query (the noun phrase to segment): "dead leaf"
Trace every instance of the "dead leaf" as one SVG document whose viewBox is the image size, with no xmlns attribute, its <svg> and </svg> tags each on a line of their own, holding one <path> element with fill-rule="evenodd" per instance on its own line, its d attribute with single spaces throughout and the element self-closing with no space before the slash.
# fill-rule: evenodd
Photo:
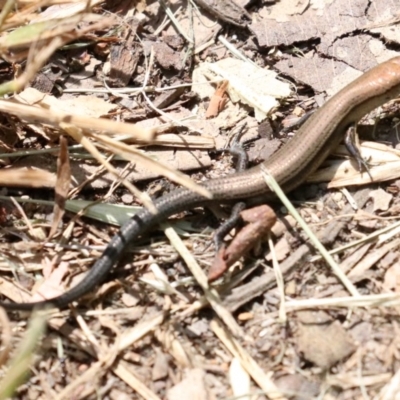
<svg viewBox="0 0 400 400">
<path fill-rule="evenodd" d="M 180 400 L 184 399 L 199 400 L 207 400 L 210 398 L 207 392 L 207 388 L 205 384 L 205 374 L 204 370 L 199 368 L 195 369 L 186 370 L 185 374 L 185 378 L 180 382 L 168 390 L 166 398 L 169 400 Z"/>
<path fill-rule="evenodd" d="M 259 121 L 263 120 L 278 104 L 277 98 L 281 99 L 289 96 L 291 92 L 290 84 L 277 79 L 277 74 L 273 71 L 261 68 L 251 63 L 231 58 L 226 58 L 215 63 L 203 63 L 193 71 L 193 83 L 204 83 L 201 85 L 194 85 L 193 90 L 197 92 L 201 98 L 207 97 L 211 97 L 214 91 L 213 87 L 206 80 L 229 80 L 229 85 L 227 88 L 231 101 L 235 103 L 239 101 L 250 106 L 254 109 L 256 119 Z"/>
<path fill-rule="evenodd" d="M 68 273 L 70 264 L 67 262 L 61 262 L 58 266 L 50 272 L 44 271 L 46 277 L 37 289 L 35 293 L 30 301 L 40 301 L 44 299 L 49 299 L 61 295 L 65 290 L 62 283 L 64 276 Z M 50 265 L 52 269 L 53 264 Z"/>
<path fill-rule="evenodd" d="M 392 201 L 393 197 L 394 196 L 390 194 L 384 190 L 380 188 L 370 192 L 369 197 L 373 199 L 373 212 L 376 212 L 377 210 L 386 211 L 389 209 L 390 202 Z"/>
<path fill-rule="evenodd" d="M 321 368 L 325 370 L 330 368 L 338 362 L 351 354 L 355 351 L 355 346 L 351 337 L 343 328 L 341 324 L 337 321 L 330 321 L 328 315 L 326 314 L 328 321 L 320 320 L 319 316 L 322 312 L 315 313 L 307 311 L 303 311 L 298 314 L 308 318 L 306 323 L 300 323 L 297 338 L 297 346 L 298 350 L 306 360 L 310 361 Z"/>
<path fill-rule="evenodd" d="M 227 101 L 226 90 L 229 84 L 229 82 L 225 80 L 219 83 L 216 90 L 212 97 L 211 97 L 209 105 L 207 109 L 205 117 L 208 118 L 206 119 L 216 117 L 219 113 L 224 107 Z"/>
</svg>

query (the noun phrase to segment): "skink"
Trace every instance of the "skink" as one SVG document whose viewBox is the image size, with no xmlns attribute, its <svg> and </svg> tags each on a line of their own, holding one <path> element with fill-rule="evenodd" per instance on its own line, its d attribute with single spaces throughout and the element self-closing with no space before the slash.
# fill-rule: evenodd
<svg viewBox="0 0 400 400">
<path fill-rule="evenodd" d="M 326 158 L 339 144 L 347 128 L 355 124 L 366 114 L 400 94 L 400 57 L 396 57 L 371 69 L 336 94 L 309 118 L 294 137 L 263 164 L 283 188 L 287 192 L 300 185 Z M 207 199 L 185 188 L 178 189 L 158 199 L 154 203 L 159 213 L 153 214 L 144 208 L 122 226 L 119 231 L 111 240 L 104 252 L 80 283 L 60 296 L 47 300 L 28 303 L 8 303 L 0 302 L 0 305 L 9 310 L 31 310 L 36 307 L 52 306 L 62 308 L 86 294 L 102 283 L 129 243 L 152 227 L 174 214 L 199 206 L 204 206 L 212 202 L 221 203 L 272 195 L 264 180 L 260 164 L 250 169 L 218 179 L 206 181 L 202 185 L 212 193 L 212 199 Z"/>
</svg>

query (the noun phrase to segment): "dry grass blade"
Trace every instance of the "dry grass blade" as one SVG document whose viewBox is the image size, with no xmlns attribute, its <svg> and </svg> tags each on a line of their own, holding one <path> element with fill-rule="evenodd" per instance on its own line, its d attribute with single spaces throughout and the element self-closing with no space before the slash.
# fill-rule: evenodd
<svg viewBox="0 0 400 400">
<path fill-rule="evenodd" d="M 149 130 L 137 127 L 135 124 L 123 123 L 100 118 L 92 118 L 84 116 L 67 114 L 67 113 L 51 110 L 29 105 L 21 104 L 16 102 L 4 100 L 0 100 L 0 107 L 3 112 L 10 113 L 30 122 L 38 122 L 50 125 L 55 128 L 59 128 L 61 123 L 67 123 L 72 124 L 82 129 L 90 131 L 103 131 L 115 134 L 129 134 L 133 137 L 137 137 L 145 141 L 150 142 L 153 136 Z"/>
<path fill-rule="evenodd" d="M 1 333 L 1 344 L 2 348 L 0 354 L 0 367 L 2 367 L 5 363 L 8 358 L 10 352 L 12 347 L 12 341 L 11 343 L 12 334 L 12 330 L 11 326 L 10 321 L 5 310 L 1 308 L 0 311 L 0 324 L 2 332 Z"/>
<path fill-rule="evenodd" d="M 23 54 L 18 53 L 19 57 L 24 56 L 28 56 L 27 65 L 25 70 L 19 77 L 12 81 L 4 83 L 0 87 L 0 96 L 9 93 L 18 92 L 24 88 L 31 79 L 33 79 L 38 70 L 42 67 L 52 54 L 62 46 L 86 33 L 109 26 L 116 21 L 112 18 L 102 18 L 96 22 L 85 27 L 78 31 L 75 27 L 70 27 L 71 33 L 55 37 L 39 49 L 36 42 L 29 50 L 30 51 Z M 8 58 L 5 50 L 9 50 L 8 43 L 10 40 L 7 36 L 0 39 L 0 53 L 4 58 Z M 23 32 L 23 39 L 29 33 Z M 3 45 L 3 52 L 1 50 Z M 17 41 L 19 43 L 16 39 L 12 39 Z"/>
<path fill-rule="evenodd" d="M 164 9 L 166 13 L 166 14 L 170 19 L 173 24 L 176 28 L 179 33 L 184 37 L 187 42 L 192 44 L 194 42 L 193 41 L 184 31 L 179 22 L 175 17 L 174 13 L 171 10 L 166 4 L 164 0 L 160 0 L 160 3 Z"/>
<path fill-rule="evenodd" d="M 5 1 L 3 0 L 0 5 L 3 6 L 2 12 L 4 19 L 1 24 L 2 31 L 6 31 L 15 27 L 23 25 L 30 21 L 38 15 L 34 13 L 42 7 L 49 5 L 58 0 L 43 0 L 39 1 L 25 0 L 18 0 L 18 10 L 14 12 L 15 8 L 15 0 L 8 0 L 4 6 Z M 10 3 L 11 5 L 11 10 L 8 10 Z"/>
<path fill-rule="evenodd" d="M 319 169 L 310 176 L 306 181 L 313 182 L 329 181 L 328 188 L 334 188 L 358 185 L 363 185 L 371 183 L 371 175 L 374 183 L 397 179 L 400 175 L 400 151 L 382 143 L 365 141 L 361 143 L 360 150 L 362 158 L 368 160 L 369 170 L 369 174 L 364 171 L 360 172 L 353 160 L 349 159 L 350 156 L 345 146 L 340 146 L 335 153 L 348 159 L 343 160 L 337 160 L 330 162 L 328 167 Z"/>
<path fill-rule="evenodd" d="M 384 294 L 372 295 L 367 295 L 365 296 L 361 295 L 357 297 L 344 297 L 320 299 L 311 299 L 286 301 L 286 307 L 287 311 L 300 309 L 304 309 L 320 307 L 342 307 L 346 308 L 361 307 L 385 307 L 398 306 L 400 303 L 400 295 L 397 293 L 382 293 Z"/>
<path fill-rule="evenodd" d="M 123 360 L 119 360 L 113 370 L 114 373 L 122 380 L 138 393 L 146 400 L 161 400 L 161 398 L 148 388 L 142 381 L 142 379 L 135 375 L 131 368 L 131 364 Z"/>
<path fill-rule="evenodd" d="M 91 134 L 91 136 L 104 145 L 109 150 L 132 162 L 141 161 L 146 167 L 150 168 L 163 176 L 196 192 L 208 198 L 212 197 L 209 191 L 205 188 L 197 184 L 186 175 L 154 160 L 148 157 L 140 151 L 130 146 L 112 139 L 104 135 L 95 134 Z"/>
<path fill-rule="evenodd" d="M 59 38 L 75 29 L 78 24 L 83 23 L 90 23 L 99 22 L 103 17 L 93 14 L 82 14 L 74 15 L 74 16 L 58 19 L 52 19 L 27 25 L 16 29 L 8 34 L 0 38 L 0 52 L 2 52 L 24 48 L 28 48 L 33 45 L 38 46 L 39 42 L 55 38 Z"/>
<path fill-rule="evenodd" d="M 276 255 L 275 247 L 273 241 L 271 237 L 271 233 L 268 233 L 268 242 L 271 253 L 273 266 L 280 298 L 279 317 L 280 322 L 283 323 L 287 321 L 285 306 L 285 291 L 283 275 L 278 262 Z"/>
<path fill-rule="evenodd" d="M 105 360 L 114 360 L 120 353 L 151 332 L 161 325 L 165 317 L 163 313 L 161 313 L 131 329 L 126 330 L 116 341 L 114 346 L 110 345 L 106 348 L 110 350 L 102 354 L 96 338 L 92 347 L 99 353 L 95 355 L 100 361 L 93 363 L 89 369 L 77 379 L 76 379 L 63 389 L 56 397 L 57 400 L 68 399 L 80 386 L 92 381 L 101 374 L 104 374 L 106 369 L 110 368 L 114 374 L 120 377 L 125 383 L 142 396 L 147 399 L 159 400 L 159 397 L 154 394 L 149 388 L 136 377 L 125 362 L 119 361 L 105 366 Z M 85 326 L 86 336 L 92 336 L 92 332 Z M 88 388 L 93 392 L 93 386 L 91 383 Z M 79 346 L 79 342 L 74 343 Z"/>
<path fill-rule="evenodd" d="M 171 243 L 183 259 L 198 283 L 204 291 L 206 299 L 217 314 L 236 337 L 244 337 L 244 333 L 230 312 L 224 307 L 217 291 L 209 286 L 207 277 L 181 239 L 172 227 L 165 227 L 167 224 L 163 224 L 165 234 L 171 242 Z"/>
<path fill-rule="evenodd" d="M 81 130 L 72 125 L 66 124 L 61 124 L 61 127 L 72 137 L 79 143 L 103 166 L 111 173 L 115 176 L 116 179 L 121 180 L 125 187 L 145 205 L 151 212 L 156 213 L 156 210 L 152 203 L 147 194 L 141 192 L 136 188 L 128 181 L 120 176 L 120 173 L 104 158 L 93 144 L 84 135 Z"/>
<path fill-rule="evenodd" d="M 274 179 L 265 168 L 261 168 L 263 172 L 266 183 L 277 196 L 297 222 L 307 235 L 313 245 L 321 254 L 321 255 L 332 269 L 336 276 L 353 296 L 360 296 L 356 288 L 339 267 L 333 258 L 314 234 L 292 204 Z"/>
<path fill-rule="evenodd" d="M 375 400 L 390 400 L 397 399 L 398 397 L 400 385 L 400 369 L 398 369 L 387 384 L 383 387 L 379 394 L 375 398 Z"/>
<path fill-rule="evenodd" d="M 343 253 L 347 250 L 366 243 L 374 241 L 377 241 L 378 244 L 382 243 L 387 240 L 398 234 L 400 230 L 400 222 L 396 222 L 391 225 L 376 231 L 366 236 L 361 239 L 353 241 L 349 243 L 338 247 L 328 252 L 332 255 Z M 321 254 L 311 257 L 310 262 L 314 262 L 322 258 Z"/>
<path fill-rule="evenodd" d="M 29 327 L 25 334 L 24 338 L 20 344 L 18 352 L 14 357 L 10 366 L 0 383 L 0 400 L 6 399 L 12 396 L 15 391 L 24 380 L 29 372 L 30 366 L 39 340 L 43 334 L 46 326 L 46 318 L 44 313 L 34 313 L 30 321 Z"/>
<path fill-rule="evenodd" d="M 10 13 L 11 13 L 14 6 L 14 0 L 7 0 L 3 6 L 0 15 L 0 29 L 3 25 L 5 20 Z"/>
</svg>

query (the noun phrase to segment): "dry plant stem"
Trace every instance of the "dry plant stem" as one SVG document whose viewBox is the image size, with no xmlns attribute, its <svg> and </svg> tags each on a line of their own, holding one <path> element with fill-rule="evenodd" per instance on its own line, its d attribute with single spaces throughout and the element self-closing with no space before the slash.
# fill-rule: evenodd
<svg viewBox="0 0 400 400">
<path fill-rule="evenodd" d="M 114 357 L 110 358 L 105 353 L 102 357 L 110 359 L 115 358 L 123 351 L 159 327 L 163 322 L 165 317 L 164 313 L 160 313 L 149 320 L 138 324 L 136 327 L 127 329 L 118 339 L 116 344 L 116 348 L 112 353 Z M 120 361 L 115 365 L 108 364 L 107 370 L 109 367 L 114 374 L 118 376 L 128 385 L 146 399 L 161 400 L 134 375 L 128 369 L 124 361 Z M 75 380 L 61 391 L 56 398 L 58 400 L 71 398 L 71 394 L 83 383 L 90 382 L 99 374 L 104 374 L 105 366 L 103 361 L 98 361 L 87 370 L 82 376 Z M 101 345 L 94 339 L 96 354 L 88 353 L 100 359 L 100 355 L 97 352 Z M 82 321 L 80 321 L 81 326 L 92 336 L 91 333 Z"/>
<path fill-rule="evenodd" d="M 91 345 L 93 349 L 96 353 L 97 354 L 99 359 L 100 359 L 99 355 L 101 351 L 101 346 L 99 342 L 94 335 L 90 330 L 90 329 L 83 318 L 79 315 L 75 315 L 76 322 L 77 322 L 83 334 Z"/>
<path fill-rule="evenodd" d="M 10 199 L 18 210 L 27 226 L 28 229 L 31 235 L 34 237 L 34 230 L 32 225 L 24 210 L 16 200 L 14 197 L 10 197 Z"/>
<path fill-rule="evenodd" d="M 60 151 L 58 155 L 57 162 L 57 177 L 55 189 L 55 203 L 53 209 L 53 219 L 50 231 L 48 235 L 48 242 L 54 236 L 58 229 L 60 223 L 65 212 L 65 206 L 71 182 L 71 175 L 70 162 L 66 139 L 62 134 L 59 139 L 60 139 Z"/>
<path fill-rule="evenodd" d="M 50 172 L 43 170 L 39 169 L 35 170 L 24 168 L 12 168 L 8 169 L 0 169 L 0 186 L 32 187 L 43 188 L 54 188 L 56 183 L 56 178 L 54 174 Z"/>
<path fill-rule="evenodd" d="M 43 7 L 64 2 L 61 0 L 54 0 L 56 1 L 48 0 L 34 1 L 24 0 L 22 1 L 18 1 L 19 7 L 17 12 L 5 21 L 2 27 L 4 31 L 9 30 L 16 27 L 19 27 L 30 22 L 32 18 L 37 17 L 36 11 L 41 9 Z M 98 0 L 95 2 L 97 3 L 100 1 Z"/>
<path fill-rule="evenodd" d="M 106 170 L 104 166 L 98 166 L 98 168 L 88 177 L 81 183 L 73 189 L 72 188 L 68 194 L 69 199 L 74 199 L 81 191 L 85 186 L 101 176 L 104 172 Z M 110 155 L 106 160 L 108 163 L 112 160 L 114 156 Z M 107 200 L 107 195 L 103 197 Z"/>
<path fill-rule="evenodd" d="M 285 295 L 283 275 L 276 257 L 275 247 L 271 237 L 271 233 L 269 231 L 268 236 L 268 244 L 271 252 L 273 268 L 275 273 L 277 285 L 280 297 L 279 318 L 280 322 L 285 323 L 287 320 L 285 309 Z"/>
<path fill-rule="evenodd" d="M 106 145 L 109 150 L 117 154 L 130 161 L 134 162 L 138 160 L 138 159 L 145 165 L 169 179 L 190 189 L 207 198 L 211 198 L 212 197 L 209 191 L 203 187 L 197 184 L 186 175 L 167 166 L 159 163 L 149 158 L 145 154 L 133 147 L 114 140 L 104 135 L 91 134 L 91 136 Z"/>
<path fill-rule="evenodd" d="M 218 36 L 218 41 L 224 45 L 234 56 L 241 60 L 251 64 L 257 67 L 258 68 L 259 66 L 244 55 L 234 46 L 229 42 L 222 36 Z"/>
<path fill-rule="evenodd" d="M 183 30 L 178 21 L 175 17 L 171 10 L 166 4 L 164 1 L 165 0 L 159 0 L 160 3 L 164 9 L 167 15 L 170 19 L 172 23 L 176 28 L 178 31 L 185 39 L 188 43 L 192 43 L 191 37 L 190 39 Z"/>
<path fill-rule="evenodd" d="M 6 4 L 4 5 L 0 15 L 0 31 L 3 26 L 5 20 L 15 5 L 15 0 L 7 0 Z"/>
<path fill-rule="evenodd" d="M 152 46 L 150 51 L 150 55 L 148 59 L 146 55 L 145 56 L 146 71 L 145 74 L 143 84 L 143 88 L 145 88 L 150 77 L 151 70 L 154 63 L 154 47 Z M 145 91 L 143 90 L 142 89 L 142 94 L 145 95 Z"/>
<path fill-rule="evenodd" d="M 400 303 L 400 294 L 396 293 L 382 293 L 384 294 L 370 295 L 360 295 L 356 297 L 345 297 L 335 298 L 317 299 L 295 300 L 286 300 L 286 309 L 288 312 L 293 310 L 321 307 L 326 307 L 330 308 L 335 307 L 347 308 L 364 307 L 397 307 Z"/>
<path fill-rule="evenodd" d="M 164 232 L 174 247 L 185 262 L 199 285 L 201 286 L 209 303 L 216 313 L 236 337 L 244 337 L 244 333 L 231 314 L 222 306 L 222 302 L 217 291 L 209 286 L 207 277 L 192 255 L 174 229 L 165 223 L 161 225 L 164 227 Z"/>
<path fill-rule="evenodd" d="M 151 211 L 151 212 L 156 213 L 156 210 L 153 205 L 147 194 L 144 194 L 128 181 L 120 176 L 120 174 L 101 154 L 97 149 L 83 134 L 81 130 L 73 126 L 66 124 L 61 124 L 61 127 L 72 137 L 80 144 L 82 144 L 89 153 L 105 168 L 113 175 L 116 179 L 121 180 L 122 184 L 135 196 L 141 201 L 143 205 Z"/>
<path fill-rule="evenodd" d="M 172 134 L 162 133 L 176 126 L 176 123 L 171 122 L 154 127 L 149 129 L 152 133 L 156 134 L 160 133 L 152 142 L 158 146 L 163 146 L 190 149 L 200 149 L 215 150 L 215 140 L 211 137 L 189 136 L 177 134 Z M 0 154 L 0 159 L 7 158 L 13 158 L 39 155 L 46 154 L 57 153 L 60 149 L 59 145 L 48 149 L 15 151 L 16 152 L 10 153 Z M 80 157 L 84 157 L 82 153 L 74 152 L 74 150 L 78 150 L 84 148 L 82 145 L 72 145 L 68 147 L 70 154 L 77 158 Z M 113 136 L 113 140 L 122 142 L 127 141 L 132 141 L 132 137 L 131 135 L 123 135 L 119 136 Z M 141 140 L 134 139 L 133 142 L 140 147 L 140 145 L 147 146 L 148 145 L 148 141 L 141 143 Z M 107 151 L 108 147 L 99 145 L 98 147 Z M 193 117 L 188 117 L 183 120 L 193 119 Z"/>
<path fill-rule="evenodd" d="M 357 204 L 353 197 L 346 188 L 343 188 L 340 190 L 348 202 L 352 207 L 355 212 L 356 210 L 357 212 L 358 208 Z"/>
<path fill-rule="evenodd" d="M 186 11 L 188 15 L 189 21 L 190 37 L 190 41 L 189 41 L 187 50 L 184 57 L 183 62 L 184 65 L 188 65 L 190 71 L 192 69 L 194 52 L 195 48 L 195 42 L 194 27 L 193 14 L 194 16 L 193 9 L 193 5 L 191 1 L 187 2 L 187 7 Z M 191 59 L 189 63 L 187 63 L 187 58 Z"/>
<path fill-rule="evenodd" d="M 290 213 L 296 220 L 300 226 L 305 232 L 309 238 L 314 247 L 321 253 L 321 255 L 330 266 L 335 274 L 342 283 L 353 296 L 360 296 L 357 290 L 355 287 L 346 276 L 322 244 L 313 233 L 297 211 L 293 206 L 278 184 L 269 172 L 265 168 L 261 167 L 266 183 L 282 202 L 287 209 Z"/>
<path fill-rule="evenodd" d="M 349 249 L 366 243 L 373 240 L 378 239 L 379 242 L 383 242 L 380 240 L 380 236 L 387 234 L 387 236 L 385 235 L 385 241 L 394 234 L 397 234 L 400 227 L 400 221 L 389 226 L 376 231 L 365 237 L 342 246 L 330 251 L 329 254 L 332 255 L 339 254 Z M 322 254 L 311 257 L 310 262 L 314 262 L 319 260 L 322 258 Z M 391 231 L 394 233 L 390 236 Z"/>
<path fill-rule="evenodd" d="M 0 154 L 0 159 L 6 158 L 10 158 L 23 157 L 33 155 L 33 156 L 37 155 L 46 154 L 56 153 L 60 151 L 60 147 L 56 145 L 56 147 L 46 149 L 36 150 L 30 150 L 16 151 L 12 153 L 8 153 Z M 71 145 L 73 146 L 68 146 L 69 153 L 72 150 L 78 149 L 82 149 L 84 147 L 81 145 Z"/>
<path fill-rule="evenodd" d="M 9 93 L 18 92 L 22 90 L 30 80 L 34 78 L 36 74 L 54 52 L 67 41 L 57 37 L 52 40 L 47 46 L 43 48 L 37 53 L 35 55 L 34 61 L 27 63 L 27 66 L 24 72 L 16 79 L 12 81 L 0 85 L 0 96 L 4 96 L 4 95 Z"/>
<path fill-rule="evenodd" d="M 168 19 L 168 15 L 166 15 L 160 25 L 155 31 L 153 35 L 155 36 L 159 36 L 164 29 L 170 24 L 171 20 L 172 19 Z M 182 6 L 179 6 L 175 13 L 172 13 L 172 14 L 175 20 L 176 19 L 175 16 L 179 14 L 181 12 L 182 8 Z"/>
<path fill-rule="evenodd" d="M 54 398 L 54 400 L 65 400 L 73 398 L 73 395 L 76 395 L 78 388 L 83 387 L 90 388 L 90 393 L 85 392 L 86 396 L 79 398 L 84 398 L 92 393 L 96 388 L 94 384 L 98 378 L 104 374 L 104 366 L 102 362 L 98 361 L 91 364 L 89 369 L 85 371 L 76 378 L 68 385 L 61 390 Z M 80 395 L 84 394 L 80 392 Z"/>
<path fill-rule="evenodd" d="M 111 92 L 119 94 L 128 94 L 145 92 L 148 93 L 160 93 L 171 90 L 201 85 L 206 84 L 202 82 L 198 82 L 196 83 L 186 83 L 158 88 L 154 86 L 136 87 L 114 88 L 110 89 L 106 87 L 105 89 L 93 88 L 71 88 L 63 90 L 63 93 L 111 93 Z M 209 83 L 218 83 L 223 79 L 217 79 L 206 82 Z"/>
<path fill-rule="evenodd" d="M 22 104 L 7 100 L 0 100 L 0 109 L 4 112 L 15 115 L 30 122 L 38 122 L 52 125 L 54 127 L 58 129 L 61 123 L 67 123 L 88 131 L 91 132 L 95 131 L 108 132 L 112 134 L 130 134 L 132 138 L 138 137 L 142 140 L 150 143 L 153 137 L 152 133 L 148 130 L 138 127 L 134 124 L 124 123 L 109 120 L 102 118 L 94 118 L 77 115 L 73 115 L 58 111 L 45 109 L 40 107 Z"/>
<path fill-rule="evenodd" d="M 12 341 L 11 343 L 12 333 L 11 326 L 7 314 L 4 309 L 0 309 L 0 315 L 1 337 L 1 344 L 2 348 L 0 354 L 0 369 L 4 365 L 8 358 L 10 352 L 12 348 Z"/>
<path fill-rule="evenodd" d="M 25 333 L 23 340 L 20 342 L 18 352 L 13 358 L 10 366 L 0 382 L 0 400 L 4 400 L 10 398 L 18 387 L 21 385 L 29 371 L 30 366 L 34 356 L 34 353 L 38 343 L 44 332 L 46 327 L 46 316 L 44 312 L 39 312 L 33 314 L 29 324 L 29 328 Z"/>
<path fill-rule="evenodd" d="M 397 398 L 398 396 L 400 384 L 400 369 L 398 369 L 391 379 L 381 390 L 378 396 L 373 399 L 380 400 L 392 400 Z M 368 397 L 363 397 L 366 398 Z"/>
<path fill-rule="evenodd" d="M 142 379 L 136 376 L 132 370 L 132 362 L 129 363 L 123 360 L 119 360 L 113 369 L 114 374 L 118 376 L 122 380 L 130 387 L 138 393 L 144 398 L 142 399 L 151 400 L 163 400 L 158 396 L 146 386 L 143 384 Z"/>
</svg>

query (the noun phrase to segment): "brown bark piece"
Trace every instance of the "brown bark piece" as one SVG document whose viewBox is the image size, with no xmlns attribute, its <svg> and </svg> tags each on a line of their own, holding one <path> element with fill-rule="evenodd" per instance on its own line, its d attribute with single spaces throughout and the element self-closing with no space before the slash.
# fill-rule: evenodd
<svg viewBox="0 0 400 400">
<path fill-rule="evenodd" d="M 347 275 L 354 281 L 362 280 L 370 269 L 376 267 L 377 263 L 390 251 L 398 251 L 400 244 L 400 239 L 395 239 L 385 244 L 379 248 L 376 248 L 368 254 L 355 265 Z"/>
<path fill-rule="evenodd" d="M 218 19 L 231 24 L 242 27 L 246 26 L 251 17 L 246 10 L 233 1 L 231 0 L 197 0 L 197 2 L 200 6 Z"/>
<path fill-rule="evenodd" d="M 31 85 L 31 87 L 32 87 L 38 90 L 43 93 L 50 93 L 53 89 L 55 83 L 62 75 L 62 69 L 56 70 L 51 69 L 53 68 L 49 68 L 45 73 L 41 72 L 36 76 Z"/>
<path fill-rule="evenodd" d="M 141 47 L 133 42 L 132 40 L 129 40 L 120 44 L 116 44 L 111 47 L 110 54 L 110 65 L 111 67 L 109 77 L 110 86 L 117 87 L 126 87 L 136 69 L 137 64 L 141 55 Z"/>
<path fill-rule="evenodd" d="M 397 259 L 395 259 L 395 263 L 389 268 L 387 270 L 384 275 L 384 278 L 383 287 L 387 292 L 393 291 L 399 294 L 400 290 L 400 265 L 397 261 Z M 397 256 L 392 253 L 392 257 Z"/>
<path fill-rule="evenodd" d="M 320 319 L 321 313 L 327 315 L 321 312 L 316 313 L 304 311 L 299 313 L 304 322 L 299 325 L 299 331 L 297 335 L 297 345 L 298 351 L 302 354 L 304 358 L 325 370 L 330 368 L 338 362 L 353 353 L 356 348 L 354 343 L 349 334 L 346 332 L 338 321 L 331 322 L 322 316 L 322 322 Z"/>
<path fill-rule="evenodd" d="M 185 87 L 178 87 L 173 89 L 162 92 L 160 96 L 159 96 L 153 101 L 153 105 L 157 108 L 159 109 L 163 109 L 167 107 L 177 101 L 186 89 Z"/>
<path fill-rule="evenodd" d="M 179 71 L 184 67 L 182 62 L 180 53 L 176 51 L 171 48 L 166 44 L 162 42 L 157 42 L 152 44 L 154 49 L 155 54 L 155 58 L 159 65 L 163 68 L 169 70 L 171 69 Z"/>
</svg>

